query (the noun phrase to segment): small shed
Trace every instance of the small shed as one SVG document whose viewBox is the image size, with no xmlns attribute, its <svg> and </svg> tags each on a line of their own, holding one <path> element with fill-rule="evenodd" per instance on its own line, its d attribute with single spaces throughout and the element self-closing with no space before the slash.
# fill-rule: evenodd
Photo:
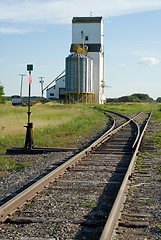
<svg viewBox="0 0 161 240">
<path fill-rule="evenodd" d="M 57 99 L 55 100 L 61 99 L 65 99 L 65 75 L 59 78 L 55 81 L 55 85 L 54 85 L 46 90 L 46 98 L 49 99 Z"/>
</svg>

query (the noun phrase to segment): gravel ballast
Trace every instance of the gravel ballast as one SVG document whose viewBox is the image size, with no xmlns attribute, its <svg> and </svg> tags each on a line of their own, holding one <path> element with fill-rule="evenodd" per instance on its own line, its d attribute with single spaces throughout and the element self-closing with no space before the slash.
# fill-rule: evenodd
<svg viewBox="0 0 161 240">
<path fill-rule="evenodd" d="M 127 239 L 134 240 L 147 240 L 152 239 L 157 240 L 161 239 L 161 148 L 155 148 L 153 140 L 153 136 L 161 130 L 161 124 L 152 119 L 149 126 L 147 130 L 141 146 L 140 152 L 137 159 L 134 173 L 130 182 L 128 193 L 119 225 L 116 231 L 116 236 L 115 234 L 114 240 L 123 240 Z"/>
<path fill-rule="evenodd" d="M 146 134 L 148 137 L 148 142 L 146 137 L 143 142 L 140 154 L 145 156 L 141 158 L 142 164 L 146 165 L 146 168 L 142 168 L 138 165 L 136 165 L 136 169 L 131 182 L 126 202 L 124 207 L 121 221 L 114 239 L 134 239 L 138 240 L 145 239 L 143 240 L 154 239 L 161 239 L 159 228 L 161 224 L 160 203 L 160 184 L 161 182 L 159 177 L 161 177 L 156 167 L 161 166 L 161 155 L 157 155 L 158 150 L 151 146 L 153 145 L 152 140 L 152 135 L 159 131 L 161 127 L 159 123 L 157 123 L 153 120 L 150 125 Z M 65 214 L 57 213 L 58 219 L 48 219 L 44 216 L 49 214 L 49 209 L 44 210 L 47 201 L 52 205 L 52 211 L 57 211 L 53 209 L 54 199 L 50 199 L 50 193 L 46 192 L 45 198 L 39 197 L 38 194 L 36 198 L 40 201 L 43 206 L 43 211 L 44 219 L 39 213 L 31 212 L 34 210 L 29 211 L 29 202 L 26 211 L 26 216 L 38 216 L 40 219 L 33 218 L 33 222 L 22 224 L 17 223 L 13 225 L 9 223 L 0 224 L 0 239 L 25 239 L 23 240 L 32 239 L 54 240 L 75 239 L 72 235 L 69 237 L 72 228 L 78 231 L 81 227 L 81 222 L 78 222 L 76 212 L 73 210 L 73 217 L 72 222 L 65 220 L 68 216 L 68 206 L 64 207 Z M 11 156 L 18 161 L 22 161 L 22 158 L 35 162 L 29 167 L 16 172 L 12 172 L 3 179 L 1 179 L 0 195 L 2 199 L 8 196 L 27 183 L 43 174 L 57 165 L 60 161 L 64 161 L 74 153 L 70 152 L 66 153 L 54 153 L 38 155 L 27 155 Z M 58 235 L 56 236 L 52 230 L 55 226 L 58 230 Z M 60 223 L 66 222 L 66 229 L 62 229 Z M 60 193 L 60 204 L 63 203 L 63 193 Z M 72 199 L 69 199 L 69 205 L 72 205 Z M 82 209 L 83 215 L 86 214 L 83 208 Z M 64 237 L 59 239 L 59 234 Z M 94 240 L 94 236 L 88 239 Z M 77 207 L 73 205 L 73 209 Z M 79 239 L 84 239 L 83 237 Z"/>
</svg>

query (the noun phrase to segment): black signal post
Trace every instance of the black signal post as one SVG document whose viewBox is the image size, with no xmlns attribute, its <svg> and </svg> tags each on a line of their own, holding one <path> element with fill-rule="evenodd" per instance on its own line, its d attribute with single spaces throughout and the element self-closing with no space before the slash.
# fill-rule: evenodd
<svg viewBox="0 0 161 240">
<path fill-rule="evenodd" d="M 31 103 L 31 88 L 32 78 L 31 71 L 33 71 L 33 65 L 29 64 L 31 65 L 27 65 L 27 71 L 29 71 L 29 90 L 28 105 L 28 110 L 27 115 L 28 113 L 28 121 L 27 126 L 24 126 L 27 128 L 26 135 L 25 145 L 25 149 L 32 149 L 33 145 L 33 123 L 30 122 L 30 117 L 31 113 L 30 109 Z"/>
<path fill-rule="evenodd" d="M 29 64 L 31 65 L 27 65 L 27 70 L 29 73 L 29 89 L 28 106 L 28 112 L 27 110 L 28 119 L 27 126 L 23 126 L 26 127 L 26 133 L 25 146 L 23 147 L 14 147 L 10 149 L 7 149 L 6 153 L 9 154 L 15 153 L 18 154 L 33 154 L 31 153 L 37 154 L 37 153 L 39 154 L 47 152 L 51 152 L 60 151 L 60 149 L 58 150 L 54 147 L 55 148 L 48 147 L 50 148 L 44 147 L 40 148 L 34 147 L 33 143 L 34 135 L 33 123 L 31 121 L 30 123 L 31 108 L 30 110 L 31 104 L 31 88 L 32 78 L 31 73 L 33 70 L 33 65 Z M 61 147 L 61 151 L 71 151 L 74 150 L 65 149 L 63 150 Z"/>
</svg>

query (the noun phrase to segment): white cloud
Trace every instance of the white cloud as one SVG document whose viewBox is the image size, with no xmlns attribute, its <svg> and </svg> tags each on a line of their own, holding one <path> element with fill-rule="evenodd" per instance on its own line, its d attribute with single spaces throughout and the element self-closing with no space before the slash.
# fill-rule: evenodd
<svg viewBox="0 0 161 240">
<path fill-rule="evenodd" d="M 90 16 L 91 11 L 94 16 L 103 16 L 106 18 L 113 16 L 118 16 L 128 14 L 148 11 L 161 9 L 161 0 L 99 0 L 101 1 L 91 0 L 88 1 L 84 0 L 79 1 L 71 0 L 13 0 L 15 1 L 7 0 L 0 0 L 0 21 L 10 22 L 14 23 L 18 22 L 23 22 L 27 23 L 31 22 L 42 23 L 71 23 L 72 16 Z"/>
<path fill-rule="evenodd" d="M 124 67 L 122 68 L 129 66 L 126 64 L 119 64 L 120 67 Z"/>
<path fill-rule="evenodd" d="M 4 27 L 0 27 L 0 34 L 18 34 L 22 35 L 27 33 L 36 32 L 42 32 L 46 31 L 44 29 L 28 28 L 18 28 Z"/>
<path fill-rule="evenodd" d="M 5 28 L 0 28 L 0 34 L 23 34 L 28 32 L 31 30 L 23 29 L 9 28 L 3 27 Z"/>
<path fill-rule="evenodd" d="M 143 57 L 139 60 L 139 64 L 143 64 L 149 66 L 155 65 L 160 63 L 160 60 L 156 58 L 152 57 Z"/>
</svg>

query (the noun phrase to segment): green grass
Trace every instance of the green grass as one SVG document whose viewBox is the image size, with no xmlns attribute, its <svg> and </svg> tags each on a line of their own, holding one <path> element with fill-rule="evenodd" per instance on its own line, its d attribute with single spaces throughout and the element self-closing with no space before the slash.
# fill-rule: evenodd
<svg viewBox="0 0 161 240">
<path fill-rule="evenodd" d="M 134 114 L 139 112 L 143 110 L 146 112 L 150 112 L 152 108 L 156 108 L 157 103 L 155 106 L 155 104 L 147 103 L 108 103 L 104 105 L 96 105 L 96 108 L 103 110 L 115 111 L 116 112 L 123 114 Z"/>
<path fill-rule="evenodd" d="M 154 140 L 155 145 L 157 148 L 161 148 L 161 132 L 159 132 L 155 134 L 151 137 L 153 137 L 153 142 Z"/>
<path fill-rule="evenodd" d="M 157 121 L 161 122 L 161 104 L 157 104 L 154 112 L 153 116 Z"/>
<path fill-rule="evenodd" d="M 153 140 L 155 144 L 155 145 L 157 148 L 161 148 L 161 132 L 159 128 L 157 133 L 153 135 Z M 156 121 L 161 122 L 161 104 L 158 104 L 157 107 L 156 111 L 154 111 L 154 113 L 153 117 L 154 117 Z"/>
<path fill-rule="evenodd" d="M 101 105 L 97 105 L 95 106 L 97 109 L 113 111 L 123 114 L 134 114 L 139 112 L 143 110 L 145 112 L 150 113 L 150 112 L 153 108 L 153 117 L 156 121 L 161 122 L 161 104 L 153 103 L 107 103 L 109 104 Z M 158 134 L 157 132 L 154 136 L 153 134 L 153 140 L 157 148 L 161 148 L 161 132 L 159 128 L 158 130 Z"/>
<path fill-rule="evenodd" d="M 140 200 L 140 203 L 144 205 L 148 205 L 152 203 L 152 199 L 147 199 L 149 200 Z"/>
<path fill-rule="evenodd" d="M 147 165 L 142 163 L 142 161 L 145 157 L 146 156 L 151 156 L 151 154 L 147 152 L 142 153 L 144 154 L 138 154 L 138 158 L 136 160 L 137 165 L 136 165 L 138 169 L 147 169 L 150 167 Z"/>
<path fill-rule="evenodd" d="M 62 104 L 49 103 L 45 104 L 38 104 L 31 107 L 31 121 L 34 125 L 34 145 L 40 147 L 74 147 L 78 145 L 79 141 L 85 142 L 88 137 L 92 135 L 96 135 L 96 131 L 97 133 L 101 127 L 109 122 L 109 118 L 107 117 L 101 112 L 91 108 L 91 105 L 86 105 L 85 107 L 81 104 L 66 105 Z M 27 129 L 23 127 L 27 124 L 27 107 L 14 107 L 8 103 L 5 105 L 0 105 L 0 155 L 0 171 L 5 171 L 18 170 L 25 166 L 24 165 L 13 162 L 7 158 L 4 154 L 7 148 L 17 147 L 15 146 L 23 147 L 25 143 L 26 130 Z"/>
<path fill-rule="evenodd" d="M 31 202 L 27 202 L 26 204 L 27 206 L 31 206 L 33 204 Z"/>
<path fill-rule="evenodd" d="M 17 171 L 26 167 L 29 165 L 28 162 L 18 163 L 16 161 L 9 157 L 5 156 L 1 156 L 0 159 L 0 171 L 13 171 L 13 170 Z"/>
<path fill-rule="evenodd" d="M 161 174 L 161 166 L 158 166 L 154 168 L 159 172 L 157 173 Z"/>
<path fill-rule="evenodd" d="M 82 205 L 82 206 L 90 208 L 95 208 L 97 206 L 98 202 L 94 202 L 90 200 L 89 202 L 83 202 L 81 199 L 80 202 Z"/>
<path fill-rule="evenodd" d="M 81 110 L 81 114 L 77 116 L 73 116 L 73 117 L 69 122 L 60 124 L 60 125 L 55 126 L 53 125 L 47 126 L 43 128 L 35 129 L 35 144 L 38 146 L 43 146 L 41 145 L 48 146 L 65 147 L 65 146 L 69 145 L 74 147 L 77 143 L 78 139 L 83 141 L 87 137 L 94 131 L 100 128 L 102 124 L 106 124 L 107 120 L 101 112 L 96 112 L 89 108 L 90 109 L 88 109 L 84 111 Z"/>
<path fill-rule="evenodd" d="M 152 156 L 152 154 L 147 152 L 144 152 L 144 155 L 147 156 Z"/>
<path fill-rule="evenodd" d="M 48 230 L 48 231 L 49 234 L 53 234 L 54 232 L 54 230 Z"/>
<path fill-rule="evenodd" d="M 103 105 L 64 104 L 60 104 L 52 102 L 44 104 L 39 103 L 31 107 L 31 122 L 33 122 L 34 128 L 34 145 L 38 147 L 75 147 L 86 141 L 86 139 L 97 134 L 97 133 L 101 127 L 110 121 L 102 112 L 96 110 L 110 110 L 125 114 L 135 114 L 142 110 L 149 112 L 153 107 L 154 111 L 154 117 L 157 121 L 161 121 L 161 104 L 135 103 L 110 103 Z M 19 168 L 18 163 L 13 163 L 5 156 L 3 156 L 7 149 L 16 146 L 23 147 L 25 143 L 26 129 L 24 127 L 27 123 L 27 107 L 13 107 L 10 102 L 0 106 L 0 157 L 1 161 L 0 166 L 0 171 L 4 171 Z M 159 131 L 154 137 L 155 142 L 159 147 L 161 143 L 161 134 Z"/>
<path fill-rule="evenodd" d="M 134 192 L 134 188 L 130 187 L 129 190 L 132 195 Z"/>
<path fill-rule="evenodd" d="M 138 156 L 140 158 L 144 158 L 144 155 L 139 153 Z"/>
<path fill-rule="evenodd" d="M 60 146 L 65 147 L 68 141 L 71 142 L 77 141 L 78 138 L 83 139 L 90 135 L 93 131 L 98 130 L 102 126 L 108 122 L 108 118 L 105 118 L 104 114 L 100 112 L 90 108 L 90 105 L 86 105 L 84 110 L 84 106 L 80 104 L 68 105 L 62 105 L 64 104 L 56 105 L 53 103 L 49 103 L 47 104 L 40 104 L 36 105 L 31 108 L 31 120 L 34 125 L 34 134 L 35 132 L 34 144 L 37 146 Z M 0 105 L 0 109 L 3 114 L 1 115 L 0 120 L 0 153 L 4 153 L 6 149 L 15 146 L 24 146 L 25 142 L 26 128 L 23 127 L 26 125 L 27 119 L 27 108 L 21 107 L 13 107 L 9 105 L 4 106 Z M 6 112 L 8 117 L 4 114 Z"/>
<path fill-rule="evenodd" d="M 161 225 L 158 224 L 157 227 L 157 229 L 160 233 L 161 231 Z"/>
</svg>

